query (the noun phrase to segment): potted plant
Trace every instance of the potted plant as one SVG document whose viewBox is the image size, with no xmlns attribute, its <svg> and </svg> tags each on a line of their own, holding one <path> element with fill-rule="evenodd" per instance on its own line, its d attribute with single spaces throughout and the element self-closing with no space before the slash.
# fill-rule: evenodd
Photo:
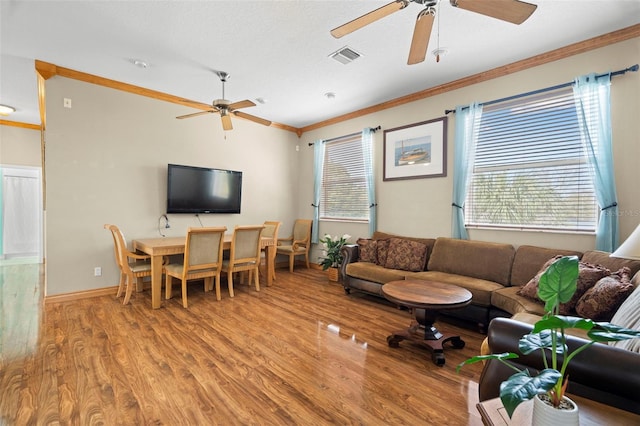
<svg viewBox="0 0 640 426">
<path fill-rule="evenodd" d="M 329 269 L 329 278 L 333 281 L 338 281 L 338 269 L 342 263 L 343 258 L 341 254 L 341 250 L 351 237 L 350 235 L 345 234 L 340 237 L 337 236 L 333 237 L 326 233 L 325 236 L 318 241 L 323 245 L 322 257 L 320 257 L 320 264 L 322 267 L 323 271 Z"/>
<path fill-rule="evenodd" d="M 531 333 L 523 336 L 519 342 L 519 349 L 525 356 L 540 349 L 545 367 L 537 376 L 532 377 L 526 369 L 521 371 L 507 360 L 519 357 L 514 353 L 491 354 L 473 357 L 458 365 L 457 372 L 462 366 L 485 360 L 496 359 L 517 371 L 500 385 L 500 398 L 510 418 L 519 404 L 534 398 L 533 425 L 537 424 L 536 418 L 544 408 L 541 404 L 551 405 L 555 411 L 550 416 L 555 416 L 566 409 L 567 402 L 575 407 L 573 421 L 577 424 L 578 414 L 576 404 L 564 395 L 568 383 L 567 368 L 572 359 L 579 353 L 597 342 L 619 341 L 640 337 L 640 331 L 631 330 L 606 322 L 595 322 L 589 319 L 559 315 L 560 304 L 568 302 L 576 292 L 579 273 L 579 262 L 577 256 L 564 256 L 552 263 L 539 278 L 538 297 L 545 302 L 545 315 L 535 324 Z M 570 352 L 566 344 L 566 329 L 575 328 L 585 330 L 590 341 Z M 550 362 L 546 358 L 547 351 L 550 356 Z"/>
</svg>

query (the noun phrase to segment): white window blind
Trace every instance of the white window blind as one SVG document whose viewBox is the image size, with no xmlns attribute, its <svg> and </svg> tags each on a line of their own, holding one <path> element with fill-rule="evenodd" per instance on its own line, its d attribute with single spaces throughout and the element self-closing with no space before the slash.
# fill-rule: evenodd
<svg viewBox="0 0 640 426">
<path fill-rule="evenodd" d="M 325 154 L 320 207 L 320 218 L 333 220 L 369 221 L 369 213 L 367 189 L 362 149 L 361 134 L 359 133 L 327 142 L 325 149 Z"/>
<path fill-rule="evenodd" d="M 485 107 L 481 118 L 474 169 L 465 205 L 465 220 L 467 226 L 495 227 L 593 232 L 596 226 L 597 208 L 590 168 L 582 146 L 572 89 L 569 87 L 558 91 L 543 93 Z"/>
</svg>

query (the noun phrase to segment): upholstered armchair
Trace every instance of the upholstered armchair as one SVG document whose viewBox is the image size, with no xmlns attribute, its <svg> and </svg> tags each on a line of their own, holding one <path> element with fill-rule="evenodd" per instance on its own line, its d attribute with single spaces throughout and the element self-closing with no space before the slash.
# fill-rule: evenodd
<svg viewBox="0 0 640 426">
<path fill-rule="evenodd" d="M 292 234 L 290 237 L 286 238 L 278 239 L 277 254 L 285 255 L 289 257 L 289 268 L 290 272 L 293 272 L 295 259 L 296 256 L 304 256 L 306 267 L 309 268 L 309 253 L 311 245 L 311 234 L 312 220 L 304 219 L 297 219 L 294 223 Z"/>
</svg>

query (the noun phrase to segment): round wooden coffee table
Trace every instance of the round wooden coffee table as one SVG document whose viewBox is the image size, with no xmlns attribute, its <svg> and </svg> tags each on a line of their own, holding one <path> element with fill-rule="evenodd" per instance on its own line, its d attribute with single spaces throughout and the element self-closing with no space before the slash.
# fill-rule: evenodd
<svg viewBox="0 0 640 426">
<path fill-rule="evenodd" d="M 399 347 L 399 343 L 403 340 L 409 340 L 428 348 L 432 354 L 432 360 L 436 365 L 441 366 L 445 364 L 443 348 L 443 343 L 450 342 L 454 348 L 464 348 L 465 342 L 457 335 L 438 331 L 434 325 L 439 310 L 453 309 L 466 306 L 471 302 L 472 294 L 467 290 L 459 286 L 426 280 L 409 280 L 390 281 L 382 287 L 382 292 L 388 300 L 402 306 L 411 307 L 417 320 L 411 323 L 408 329 L 395 332 L 387 338 L 388 346 L 393 347 Z"/>
</svg>

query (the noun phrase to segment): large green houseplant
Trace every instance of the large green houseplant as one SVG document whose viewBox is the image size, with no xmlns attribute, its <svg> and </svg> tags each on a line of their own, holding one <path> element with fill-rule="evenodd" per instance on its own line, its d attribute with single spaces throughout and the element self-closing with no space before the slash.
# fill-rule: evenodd
<svg viewBox="0 0 640 426">
<path fill-rule="evenodd" d="M 320 264 L 323 270 L 327 270 L 329 268 L 338 268 L 342 264 L 343 258 L 341 252 L 342 247 L 346 244 L 351 237 L 350 235 L 346 234 L 340 237 L 338 236 L 333 237 L 327 233 L 319 242 L 323 245 L 322 257 L 320 257 Z"/>
<path fill-rule="evenodd" d="M 519 357 L 514 353 L 506 353 L 475 356 L 458 365 L 457 372 L 462 366 L 485 360 L 496 359 L 514 369 L 516 372 L 500 385 L 500 398 L 510 418 L 520 403 L 531 399 L 540 394 L 546 394 L 554 407 L 558 408 L 563 400 L 567 384 L 567 367 L 575 356 L 597 342 L 619 341 L 640 337 L 640 331 L 623 328 L 607 322 L 595 322 L 589 319 L 559 315 L 560 304 L 568 302 L 576 292 L 579 273 L 579 262 L 576 256 L 564 256 L 555 261 L 544 271 L 539 280 L 538 297 L 545 302 L 545 315 L 535 324 L 531 333 L 523 336 L 519 342 L 519 349 L 525 356 L 540 349 L 545 367 L 537 376 L 532 377 L 527 370 L 520 370 L 507 360 Z M 570 352 L 566 344 L 566 330 L 572 328 L 585 330 L 590 341 Z M 547 359 L 546 353 L 550 353 L 550 363 Z"/>
</svg>

